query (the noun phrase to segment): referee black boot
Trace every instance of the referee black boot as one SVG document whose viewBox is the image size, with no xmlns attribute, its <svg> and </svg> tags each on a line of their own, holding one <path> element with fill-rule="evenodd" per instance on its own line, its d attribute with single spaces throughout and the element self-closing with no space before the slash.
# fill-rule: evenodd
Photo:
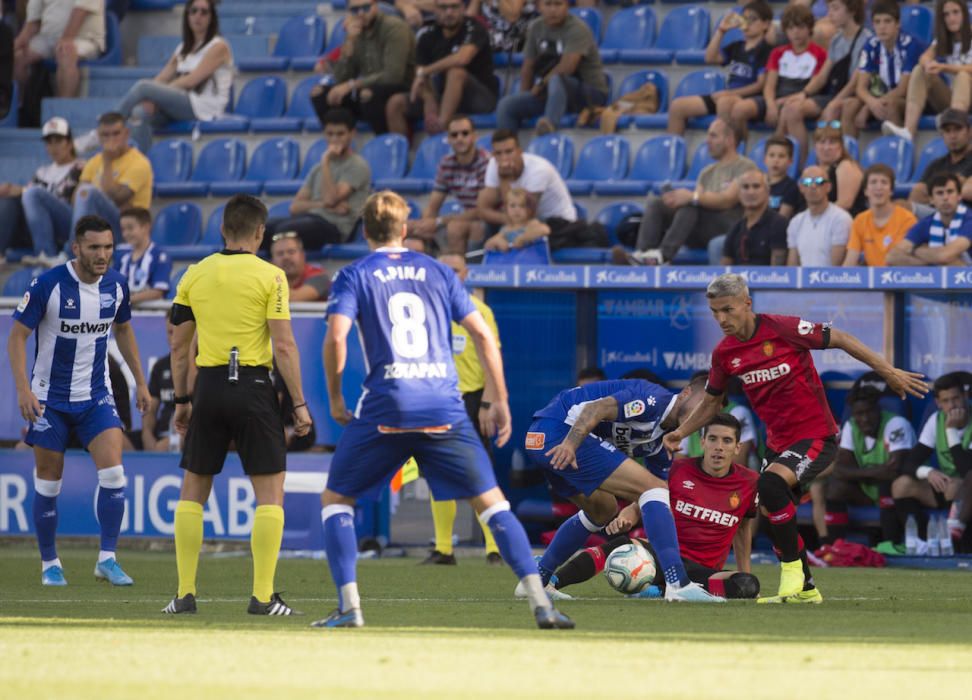
<svg viewBox="0 0 972 700">
<path fill-rule="evenodd" d="M 188 593 L 182 598 L 177 596 L 173 598 L 171 602 L 161 611 L 166 614 L 194 614 L 197 612 L 196 601 L 193 594 Z"/>
<path fill-rule="evenodd" d="M 279 593 L 273 593 L 269 602 L 266 603 L 260 602 L 254 595 L 250 600 L 247 611 L 249 614 L 275 616 L 303 615 L 303 613 L 293 609 L 282 600 Z"/>
</svg>

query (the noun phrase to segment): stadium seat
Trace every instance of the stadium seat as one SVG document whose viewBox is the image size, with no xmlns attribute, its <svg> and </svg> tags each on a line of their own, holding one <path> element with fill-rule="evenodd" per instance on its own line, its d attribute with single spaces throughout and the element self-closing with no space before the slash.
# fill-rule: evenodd
<svg viewBox="0 0 972 700">
<path fill-rule="evenodd" d="M 589 27 L 593 35 L 595 42 L 599 44 L 601 40 L 602 24 L 602 18 L 601 14 L 596 8 L 590 7 L 574 7 L 570 9 L 570 13 L 583 20 Z"/>
<path fill-rule="evenodd" d="M 422 214 L 422 209 L 418 202 L 411 198 L 404 198 L 409 208 L 409 212 L 408 219 L 413 220 L 420 219 Z"/>
<path fill-rule="evenodd" d="M 285 218 L 290 216 L 290 207 L 293 200 L 288 200 L 279 202 L 271 206 L 268 211 L 268 219 L 279 218 Z"/>
<path fill-rule="evenodd" d="M 545 265 L 551 263 L 551 255 L 548 240 L 544 238 L 528 246 L 518 249 L 512 249 L 508 252 L 488 251 L 484 254 L 483 264 L 490 265 Z"/>
<path fill-rule="evenodd" d="M 672 100 L 684 96 L 708 95 L 725 89 L 725 77 L 721 71 L 707 69 L 693 72 L 686 75 L 679 83 L 675 90 Z M 688 121 L 689 129 L 707 129 L 715 117 L 711 115 L 693 118 Z"/>
<path fill-rule="evenodd" d="M 443 157 L 451 152 L 451 148 L 444 133 L 433 136 L 427 136 L 417 148 L 412 166 L 405 178 L 385 178 L 385 186 L 401 193 L 413 193 L 417 194 L 431 191 L 439 163 Z"/>
<path fill-rule="evenodd" d="M 169 60 L 181 41 L 181 37 L 174 35 L 141 35 L 138 40 L 136 52 L 137 65 L 141 67 L 161 67 Z"/>
<path fill-rule="evenodd" d="M 168 139 L 155 142 L 149 150 L 148 157 L 152 167 L 154 184 L 172 182 L 184 182 L 189 180 L 192 170 L 192 147 L 190 143 L 176 139 Z"/>
<path fill-rule="evenodd" d="M 369 164 L 373 183 L 377 189 L 384 189 L 385 180 L 403 178 L 407 168 L 409 147 L 407 139 L 399 134 L 384 134 L 370 139 L 361 150 L 361 154 Z"/>
<path fill-rule="evenodd" d="M 19 114 L 19 101 L 20 103 L 18 82 L 14 80 L 12 83 L 12 90 L 10 102 L 10 106 L 6 115 L 0 118 L 0 129 L 17 129 Z"/>
<path fill-rule="evenodd" d="M 594 138 L 581 149 L 572 178 L 567 181 L 568 189 L 573 196 L 590 194 L 596 182 L 623 180 L 627 175 L 630 159 L 630 146 L 625 138 L 613 135 L 603 135 Z"/>
<path fill-rule="evenodd" d="M 225 208 L 225 204 L 220 204 L 210 214 L 201 240 L 199 245 L 206 246 L 214 246 L 220 249 L 223 245 L 223 240 L 221 232 L 222 216 Z"/>
<path fill-rule="evenodd" d="M 3 287 L 2 296 L 7 297 L 22 297 L 25 293 L 33 280 L 41 274 L 46 271 L 44 267 L 29 267 L 19 269 L 12 274 L 6 281 Z"/>
<path fill-rule="evenodd" d="M 225 38 L 231 47 L 237 69 L 243 72 L 259 72 L 281 70 L 281 59 L 269 55 L 270 35 L 232 34 L 223 34 Z M 282 60 L 285 68 L 286 59 Z"/>
<path fill-rule="evenodd" d="M 686 145 L 683 137 L 672 135 L 662 135 L 646 140 L 636 153 L 632 167 L 627 179 L 622 181 L 595 183 L 594 188 L 595 194 L 609 196 L 644 196 L 655 186 L 665 181 L 678 181 L 684 176 L 686 164 Z"/>
<path fill-rule="evenodd" d="M 759 140 L 754 146 L 749 153 L 750 160 L 754 161 L 761 170 L 766 171 L 766 167 L 764 161 L 767 137 Z M 800 151 L 798 142 L 794 137 L 788 136 L 793 146 L 794 157 L 790 167 L 787 172 L 790 177 L 797 178 L 800 172 L 799 155 Z"/>
<path fill-rule="evenodd" d="M 327 147 L 327 140 L 322 138 L 316 141 L 307 149 L 298 177 L 285 180 L 269 179 L 264 183 L 264 192 L 268 195 L 286 195 L 291 196 L 297 193 L 313 167 L 320 162 Z"/>
<path fill-rule="evenodd" d="M 93 66 L 88 68 L 87 97 L 114 98 L 119 101 L 139 79 L 152 79 L 158 72 L 158 67 L 108 66 Z"/>
<path fill-rule="evenodd" d="M 621 221 L 627 217 L 634 214 L 643 214 L 643 207 L 632 202 L 619 202 L 607 206 L 601 209 L 595 217 L 594 221 L 603 225 L 607 231 L 610 243 L 613 245 L 619 244 L 617 236 L 617 228 Z"/>
<path fill-rule="evenodd" d="M 300 81 L 293 89 L 287 109 L 284 115 L 286 117 L 299 119 L 303 128 L 309 131 L 320 131 L 322 126 L 314 109 L 310 98 L 312 90 L 321 83 L 322 77 L 318 75 L 314 75 Z"/>
<path fill-rule="evenodd" d="M 171 299 L 175 297 L 179 283 L 188 269 L 188 265 L 173 273 L 170 279 L 170 288 L 164 297 L 167 299 Z"/>
<path fill-rule="evenodd" d="M 556 168 L 561 177 L 566 180 L 571 176 L 574 159 L 574 144 L 571 138 L 564 134 L 553 133 L 535 137 L 526 148 L 527 152 L 545 158 Z"/>
<path fill-rule="evenodd" d="M 860 160 L 861 167 L 865 169 L 876 163 L 882 163 L 892 168 L 895 172 L 895 179 L 899 182 L 905 182 L 910 179 L 914 163 L 913 145 L 911 141 L 893 135 L 880 137 L 874 140 L 865 148 Z"/>
<path fill-rule="evenodd" d="M 439 212 L 441 216 L 451 216 L 461 214 L 464 210 L 463 205 L 457 199 L 449 198 L 445 200 L 440 208 Z"/>
<path fill-rule="evenodd" d="M 62 117 L 68 121 L 74 135 L 82 134 L 96 127 L 99 116 L 104 113 L 115 110 L 118 102 L 117 98 L 58 98 L 50 97 L 43 99 L 41 109 L 41 123 L 44 123 L 52 117 L 57 116 Z"/>
<path fill-rule="evenodd" d="M 600 49 L 602 61 L 606 63 L 615 63 L 621 61 L 639 63 L 645 60 L 643 52 L 651 49 L 655 41 L 656 18 L 653 9 L 643 6 L 627 8 L 615 12 L 608 23 Z"/>
<path fill-rule="evenodd" d="M 588 220 L 588 214 L 587 209 L 583 205 L 576 201 L 572 201 L 575 209 L 576 215 L 579 219 Z"/>
<path fill-rule="evenodd" d="M 642 61 L 652 63 L 669 63 L 674 59 L 693 56 L 694 52 L 703 51 L 709 39 L 710 20 L 708 11 L 701 6 L 677 7 L 668 13 L 661 25 L 654 48 L 648 50 L 640 57 Z"/>
<path fill-rule="evenodd" d="M 342 46 L 345 40 L 346 32 L 343 18 L 334 23 L 326 48 L 324 52 L 328 53 Z"/>
<path fill-rule="evenodd" d="M 152 227 L 152 240 L 165 247 L 194 245 L 199 241 L 202 230 L 202 214 L 198 205 L 191 202 L 180 202 L 170 204 L 162 208 L 155 216 Z"/>
<path fill-rule="evenodd" d="M 901 30 L 916 38 L 925 48 L 929 45 L 933 37 L 934 27 L 934 12 L 930 7 L 923 5 L 901 4 L 900 11 L 900 22 Z"/>
<path fill-rule="evenodd" d="M 214 196 L 230 196 L 237 193 L 244 193 L 256 195 L 262 192 L 266 180 L 292 180 L 297 176 L 299 163 L 299 144 L 292 138 L 274 138 L 261 142 L 253 153 L 242 181 L 220 181 L 210 183 L 210 194 Z"/>
<path fill-rule="evenodd" d="M 275 76 L 261 76 L 246 83 L 240 93 L 233 115 L 228 115 L 222 119 L 246 120 L 254 131 L 285 130 L 299 131 L 301 127 L 300 119 L 283 117 L 287 100 L 287 90 L 286 83 L 282 78 Z"/>
<path fill-rule="evenodd" d="M 918 163 L 917 167 L 914 171 L 913 175 L 916 180 L 921 178 L 931 161 L 944 156 L 949 152 L 942 137 L 937 137 L 928 143 L 921 151 L 918 158 Z"/>
<path fill-rule="evenodd" d="M 669 85 L 667 76 L 661 71 L 649 69 L 637 71 L 625 77 L 618 88 L 615 99 L 620 99 L 623 95 L 636 90 L 649 81 L 655 84 L 658 93 L 659 107 L 657 112 L 653 114 L 622 115 L 619 119 L 617 125 L 618 129 L 628 128 L 632 125 L 648 129 L 659 128 L 664 129 L 667 125 L 667 116 L 669 93 Z"/>
<path fill-rule="evenodd" d="M 310 15 L 302 17 L 292 17 L 284 24 L 280 30 L 274 50 L 274 57 L 286 59 L 291 70 L 300 71 L 312 70 L 324 48 L 324 43 L 327 36 L 327 26 L 324 19 L 316 15 Z"/>
<path fill-rule="evenodd" d="M 244 177 L 246 160 L 246 148 L 240 140 L 233 138 L 220 138 L 207 143 L 199 154 L 189 182 L 177 183 L 161 183 L 156 186 L 156 193 L 160 196 L 204 196 L 209 190 L 209 183 L 215 182 L 239 181 Z"/>
</svg>

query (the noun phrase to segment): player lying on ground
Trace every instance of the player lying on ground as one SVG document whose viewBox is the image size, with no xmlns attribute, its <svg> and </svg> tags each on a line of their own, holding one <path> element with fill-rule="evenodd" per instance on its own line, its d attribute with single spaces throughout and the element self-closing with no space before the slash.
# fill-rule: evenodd
<svg viewBox="0 0 972 700">
<path fill-rule="evenodd" d="M 359 627 L 364 624 L 356 581 L 357 540 L 355 536 L 353 507 L 358 497 L 375 497 L 408 458 L 415 456 L 436 500 L 469 499 L 481 522 L 490 528 L 502 555 L 526 589 L 537 624 L 542 628 L 572 628 L 574 623 L 554 609 L 541 583 L 525 532 L 498 486 L 487 454 L 465 410 L 458 388 L 452 352 L 450 320 L 459 321 L 472 339 L 486 377 L 479 418 L 483 432 L 505 445 L 511 432 L 508 398 L 497 341 L 453 270 L 432 258 L 403 248 L 409 209 L 404 199 L 387 190 L 368 198 L 363 214 L 365 237 L 373 253 L 343 268 L 335 278 L 328 304 L 328 326 L 324 346 L 324 363 L 331 414 L 345 428 L 332 459 L 327 487 L 322 496 L 322 517 L 328 562 L 338 593 L 338 608 L 314 627 Z M 347 354 L 347 336 L 353 323 L 358 327 L 369 370 L 354 416 L 347 411 L 341 389 Z"/>
<path fill-rule="evenodd" d="M 753 525 L 756 514 L 756 473 L 733 461 L 738 454 L 742 426 L 734 416 L 720 412 L 702 431 L 702 457 L 677 459 L 671 466 L 668 478 L 671 504 L 683 564 L 690 579 L 714 594 L 728 598 L 755 598 L 759 591 L 759 581 L 751 574 L 750 559 Z M 584 549 L 557 570 L 555 586 L 558 590 L 588 580 L 604 569 L 607 556 L 617 548 L 633 540 L 624 534 L 640 522 L 641 514 L 637 504 L 631 503 L 605 529 L 608 535 L 617 535 L 604 544 Z M 731 546 L 735 554 L 737 571 L 722 571 Z M 659 569 L 652 585 L 665 588 L 665 580 Z M 651 542 L 638 538 L 640 542 L 658 559 Z"/>
<path fill-rule="evenodd" d="M 675 429 L 697 404 L 703 393 L 703 380 L 688 384 L 677 396 L 659 385 L 643 380 L 616 380 L 592 383 L 560 392 L 547 406 L 536 412 L 526 437 L 525 449 L 532 462 L 541 468 L 554 491 L 582 509 L 561 525 L 538 565 L 545 586 L 555 570 L 584 545 L 590 533 L 598 533 L 618 514 L 617 496 L 636 504 L 667 584 L 667 601 L 724 602 L 724 598 L 712 596 L 690 579 L 681 560 L 664 473 L 670 462 L 661 445 L 664 432 Z M 647 469 L 634 460 L 644 458 Z"/>
<path fill-rule="evenodd" d="M 723 408 L 728 378 L 739 375 L 751 407 L 767 427 L 767 465 L 757 481 L 760 506 L 769 519 L 771 534 L 782 565 L 778 596 L 759 599 L 769 603 L 819 603 L 823 599 L 813 582 L 803 542 L 797 531 L 796 504 L 813 481 L 833 463 L 837 448 L 837 427 L 810 352 L 814 349 L 840 348 L 879 373 L 896 394 L 923 397 L 929 389 L 921 374 L 897 369 L 849 333 L 833 329 L 829 323 L 817 323 L 794 317 L 754 313 L 746 280 L 735 272 L 717 276 L 706 289 L 710 308 L 725 336 L 712 352 L 712 364 L 704 398 L 680 427 L 664 437 L 665 448 L 674 453 L 684 438 L 708 423 Z"/>
</svg>

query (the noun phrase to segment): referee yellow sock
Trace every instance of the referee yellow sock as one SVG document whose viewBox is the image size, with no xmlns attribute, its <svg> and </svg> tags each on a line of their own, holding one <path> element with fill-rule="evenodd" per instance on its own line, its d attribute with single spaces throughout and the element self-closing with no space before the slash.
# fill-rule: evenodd
<svg viewBox="0 0 972 700">
<path fill-rule="evenodd" d="M 199 557 L 203 536 L 203 505 L 196 502 L 184 500 L 180 500 L 177 504 L 175 513 L 174 530 L 177 568 L 178 576 L 178 597 L 183 597 L 188 594 L 196 595 L 196 579 Z"/>
<path fill-rule="evenodd" d="M 499 549 L 494 537 L 490 528 L 477 518 L 478 521 L 484 536 L 485 551 L 487 555 L 493 553 L 499 554 Z"/>
<path fill-rule="evenodd" d="M 274 577 L 284 529 L 284 512 L 282 506 L 270 505 L 261 505 L 256 508 L 251 538 L 251 549 L 253 561 L 253 595 L 260 602 L 269 602 L 274 591 Z"/>
<path fill-rule="evenodd" d="M 452 538 L 457 509 L 456 500 L 438 501 L 430 497 L 430 501 L 435 533 L 435 550 L 450 556 L 453 552 L 453 542 Z"/>
</svg>

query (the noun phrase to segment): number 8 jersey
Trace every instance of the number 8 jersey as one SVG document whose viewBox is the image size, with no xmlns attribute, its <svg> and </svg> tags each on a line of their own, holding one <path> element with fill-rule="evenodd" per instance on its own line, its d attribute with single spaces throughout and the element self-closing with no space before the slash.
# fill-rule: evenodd
<svg viewBox="0 0 972 700">
<path fill-rule="evenodd" d="M 459 392 L 452 352 L 451 320 L 459 322 L 476 309 L 462 283 L 451 269 L 426 255 L 401 248 L 379 248 L 371 254 L 341 269 L 335 277 L 328 301 L 327 318 L 339 313 L 355 321 L 366 362 L 367 376 L 354 414 L 356 418 L 385 428 L 400 429 L 433 429 L 454 425 L 468 418 Z"/>
</svg>

